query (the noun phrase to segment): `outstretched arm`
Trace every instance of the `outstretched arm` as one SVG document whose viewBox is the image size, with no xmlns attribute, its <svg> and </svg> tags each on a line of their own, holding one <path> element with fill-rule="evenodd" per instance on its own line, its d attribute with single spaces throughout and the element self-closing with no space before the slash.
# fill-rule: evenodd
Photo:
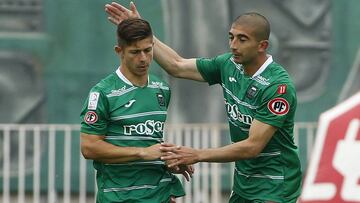
<svg viewBox="0 0 360 203">
<path fill-rule="evenodd" d="M 254 120 L 250 128 L 249 136 L 247 139 L 222 147 L 218 148 L 204 149 L 195 149 L 187 147 L 181 146 L 175 146 L 171 144 L 162 144 L 161 151 L 168 154 L 160 158 L 163 160 L 176 160 L 169 164 L 169 167 L 173 167 L 180 164 L 193 164 L 199 162 L 221 162 L 219 163 L 230 162 L 245 159 L 255 158 L 264 148 L 271 138 L 275 132 L 276 128 L 272 126 L 262 122 Z"/>
<path fill-rule="evenodd" d="M 155 37 L 154 38 L 154 58 L 159 65 L 169 74 L 175 77 L 189 79 L 199 81 L 205 81 L 197 69 L 196 63 L 196 59 L 192 58 L 193 59 L 186 59 L 182 57 L 176 52 L 168 46 Z M 135 4 L 132 1 L 130 4 L 130 10 L 119 4 L 114 2 L 105 5 L 105 10 L 109 16 L 108 19 L 111 22 L 116 25 L 120 23 L 124 20 L 130 18 L 139 18 L 141 17 L 139 13 L 136 8 Z"/>
</svg>

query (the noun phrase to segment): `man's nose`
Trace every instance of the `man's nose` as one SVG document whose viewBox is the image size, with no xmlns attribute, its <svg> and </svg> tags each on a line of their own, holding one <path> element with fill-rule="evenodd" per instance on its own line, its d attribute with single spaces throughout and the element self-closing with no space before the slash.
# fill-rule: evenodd
<svg viewBox="0 0 360 203">
<path fill-rule="evenodd" d="M 145 52 L 143 51 L 141 51 L 140 54 L 139 58 L 140 56 L 140 60 L 144 61 L 142 60 L 146 60 L 147 57 Z"/>
<path fill-rule="evenodd" d="M 237 44 L 235 39 L 234 39 L 232 40 L 231 40 L 229 44 L 230 44 L 230 49 L 235 50 L 237 49 Z"/>
</svg>

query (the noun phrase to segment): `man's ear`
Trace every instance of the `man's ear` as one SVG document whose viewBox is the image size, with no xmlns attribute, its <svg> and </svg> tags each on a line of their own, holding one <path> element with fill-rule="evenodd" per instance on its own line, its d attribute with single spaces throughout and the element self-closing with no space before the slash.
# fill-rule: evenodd
<svg viewBox="0 0 360 203">
<path fill-rule="evenodd" d="M 259 51 L 262 52 L 266 52 L 266 51 L 269 46 L 269 41 L 267 40 L 262 40 L 261 42 L 260 40 L 259 47 Z"/>
<path fill-rule="evenodd" d="M 120 46 L 116 45 L 114 48 L 115 52 L 118 54 L 120 54 L 122 52 L 122 48 Z"/>
</svg>

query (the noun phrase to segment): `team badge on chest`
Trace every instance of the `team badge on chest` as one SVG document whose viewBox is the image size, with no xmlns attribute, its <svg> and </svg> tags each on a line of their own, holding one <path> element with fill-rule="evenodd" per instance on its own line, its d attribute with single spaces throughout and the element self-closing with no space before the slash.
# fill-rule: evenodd
<svg viewBox="0 0 360 203">
<path fill-rule="evenodd" d="M 250 99 L 254 98 L 258 92 L 258 87 L 254 86 L 250 86 L 247 91 L 246 93 L 246 97 L 248 97 Z"/>
<path fill-rule="evenodd" d="M 160 93 L 155 94 L 157 95 L 158 102 L 160 106 L 165 106 L 165 97 Z"/>
</svg>

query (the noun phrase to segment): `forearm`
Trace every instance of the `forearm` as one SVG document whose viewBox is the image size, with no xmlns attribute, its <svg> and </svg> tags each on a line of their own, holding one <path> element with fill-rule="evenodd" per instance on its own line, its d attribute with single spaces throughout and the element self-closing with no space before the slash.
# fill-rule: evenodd
<svg viewBox="0 0 360 203">
<path fill-rule="evenodd" d="M 121 147 L 113 145 L 102 140 L 98 140 L 98 141 L 91 143 L 82 143 L 82 145 L 81 149 L 82 153 L 86 159 L 90 159 L 106 163 L 119 163 L 138 160 L 142 159 L 143 148 L 133 147 Z"/>
<path fill-rule="evenodd" d="M 270 140 L 277 129 L 272 126 L 254 119 L 250 128 L 249 135 L 250 136 L 246 139 L 223 147 L 211 149 L 204 149 L 200 151 L 199 156 L 200 161 L 209 162 L 229 162 L 246 159 L 254 158 L 258 156 L 265 147 Z"/>
<path fill-rule="evenodd" d="M 181 61 L 182 57 L 178 55 L 175 51 L 159 40 L 154 36 L 154 58 L 159 65 L 169 74 L 175 77 L 179 77 L 179 69 L 178 62 Z"/>
<path fill-rule="evenodd" d="M 257 150 L 257 147 L 246 141 L 239 141 L 241 142 L 233 143 L 233 144 L 218 148 L 201 149 L 199 152 L 199 162 L 216 162 L 220 163 L 231 162 L 239 160 L 248 159 L 256 157 L 259 153 L 261 151 Z"/>
</svg>

